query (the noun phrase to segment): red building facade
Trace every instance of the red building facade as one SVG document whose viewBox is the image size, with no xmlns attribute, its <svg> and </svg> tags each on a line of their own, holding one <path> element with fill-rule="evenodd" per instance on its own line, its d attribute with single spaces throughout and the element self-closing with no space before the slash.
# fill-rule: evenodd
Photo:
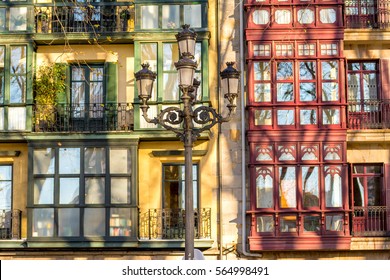
<svg viewBox="0 0 390 280">
<path fill-rule="evenodd" d="M 347 138 L 347 105 L 345 71 L 345 59 L 343 55 L 344 20 L 344 1 L 338 0 L 321 1 L 317 0 L 248 0 L 245 8 L 247 23 L 245 32 L 247 44 L 247 84 L 248 100 L 247 105 L 248 121 L 247 140 L 249 148 L 250 208 L 247 213 L 251 218 L 249 241 L 250 251 L 263 250 L 348 249 L 350 245 L 350 205 L 348 189 Z"/>
</svg>

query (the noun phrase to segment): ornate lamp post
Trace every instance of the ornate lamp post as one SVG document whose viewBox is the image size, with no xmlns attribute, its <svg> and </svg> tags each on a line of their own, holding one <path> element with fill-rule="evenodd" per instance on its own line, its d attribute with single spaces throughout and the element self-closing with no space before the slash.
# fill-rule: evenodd
<svg viewBox="0 0 390 280">
<path fill-rule="evenodd" d="M 174 64 L 178 71 L 180 92 L 183 105 L 183 109 L 172 107 L 164 108 L 155 118 L 149 118 L 148 113 L 149 106 L 146 104 L 151 97 L 153 87 L 153 83 L 157 75 L 153 72 L 149 70 L 149 64 L 142 64 L 142 68 L 139 72 L 135 73 L 136 82 L 141 103 L 140 107 L 142 111 L 144 119 L 149 123 L 160 125 L 166 129 L 175 133 L 184 144 L 185 168 L 185 260 L 192 260 L 194 257 L 194 225 L 192 159 L 192 152 L 193 144 L 203 131 L 211 129 L 215 124 L 229 121 L 236 108 L 235 101 L 238 95 L 238 83 L 240 72 L 233 67 L 234 62 L 228 62 L 225 70 L 220 73 L 222 81 L 221 85 L 222 93 L 229 103 L 227 106 L 229 110 L 228 115 L 224 117 L 211 107 L 204 106 L 200 106 L 195 109 L 193 107 L 197 102 L 196 97 L 197 89 L 200 84 L 194 77 L 197 64 L 194 60 L 196 37 L 196 33 L 190 30 L 188 25 L 183 25 L 183 31 L 177 34 L 176 37 L 179 47 L 179 61 Z M 201 125 L 194 128 L 194 123 Z"/>
</svg>

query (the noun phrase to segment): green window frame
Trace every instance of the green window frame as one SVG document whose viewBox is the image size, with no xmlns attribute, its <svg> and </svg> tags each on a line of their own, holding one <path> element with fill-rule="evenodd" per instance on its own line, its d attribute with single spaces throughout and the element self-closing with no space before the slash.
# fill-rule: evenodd
<svg viewBox="0 0 390 280">
<path fill-rule="evenodd" d="M 109 146 L 103 143 L 83 144 L 72 144 L 62 143 L 62 146 L 50 145 L 32 145 L 29 150 L 29 161 L 32 167 L 30 172 L 29 189 L 29 221 L 28 236 L 34 239 L 51 240 L 68 240 L 83 241 L 107 239 L 116 240 L 137 239 L 137 221 L 138 217 L 137 206 L 136 175 L 136 158 L 137 150 L 136 146 L 113 145 Z"/>
<path fill-rule="evenodd" d="M 170 2 L 172 3 L 142 3 L 142 0 L 136 8 L 137 17 L 136 24 L 136 30 L 165 30 L 180 29 L 183 24 L 188 24 L 193 28 L 203 28 L 207 27 L 207 1 L 197 1 L 190 3 Z M 201 16 L 193 17 L 194 14 Z"/>
</svg>

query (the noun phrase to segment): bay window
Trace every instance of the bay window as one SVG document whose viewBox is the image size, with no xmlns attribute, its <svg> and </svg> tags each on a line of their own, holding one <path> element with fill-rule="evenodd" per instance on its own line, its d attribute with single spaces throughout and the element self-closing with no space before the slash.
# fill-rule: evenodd
<svg viewBox="0 0 390 280">
<path fill-rule="evenodd" d="M 73 240 L 81 240 L 88 238 L 136 238 L 137 211 L 135 191 L 134 164 L 136 149 L 127 147 L 87 146 L 65 146 L 35 147 L 31 148 L 32 178 L 30 186 L 32 197 L 30 198 L 31 214 L 32 219 L 28 235 L 34 238 L 73 238 Z"/>
</svg>

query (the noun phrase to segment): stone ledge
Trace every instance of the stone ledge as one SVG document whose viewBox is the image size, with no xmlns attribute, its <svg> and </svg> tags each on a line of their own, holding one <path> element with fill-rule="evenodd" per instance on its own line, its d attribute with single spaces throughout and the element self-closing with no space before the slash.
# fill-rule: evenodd
<svg viewBox="0 0 390 280">
<path fill-rule="evenodd" d="M 350 250 L 389 250 L 390 248 L 390 237 L 355 237 L 351 239 L 351 245 Z"/>
</svg>

